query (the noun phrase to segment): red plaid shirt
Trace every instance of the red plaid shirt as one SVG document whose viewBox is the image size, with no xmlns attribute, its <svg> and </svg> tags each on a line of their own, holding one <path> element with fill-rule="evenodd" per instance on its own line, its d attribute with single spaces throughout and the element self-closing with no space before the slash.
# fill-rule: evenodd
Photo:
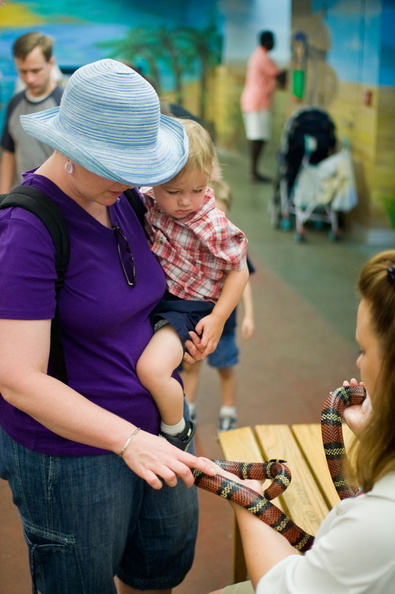
<svg viewBox="0 0 395 594">
<path fill-rule="evenodd" d="M 221 293 L 228 270 L 242 270 L 246 265 L 247 239 L 243 232 L 230 222 L 222 211 L 216 208 L 213 190 L 207 187 L 203 204 L 200 210 L 182 219 L 176 219 L 165 214 L 156 206 L 151 189 L 141 188 L 146 209 L 145 220 L 152 251 L 155 253 L 166 275 L 168 290 L 175 296 L 188 300 L 202 300 L 217 301 Z"/>
</svg>

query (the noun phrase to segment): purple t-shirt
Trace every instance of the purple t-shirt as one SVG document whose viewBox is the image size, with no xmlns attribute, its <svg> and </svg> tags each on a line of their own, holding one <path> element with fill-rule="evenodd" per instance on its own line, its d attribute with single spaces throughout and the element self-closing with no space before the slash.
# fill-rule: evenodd
<svg viewBox="0 0 395 594">
<path fill-rule="evenodd" d="M 48 194 L 60 208 L 67 219 L 70 238 L 70 259 L 59 301 L 63 345 L 70 386 L 90 400 L 152 433 L 157 433 L 159 428 L 159 413 L 151 396 L 138 380 L 135 371 L 136 362 L 152 335 L 149 313 L 164 294 L 165 279 L 161 268 L 151 251 L 140 223 L 125 196 L 108 209 L 113 224 L 117 223 L 127 238 L 134 256 L 136 272 L 136 284 L 133 288 L 127 284 L 119 261 L 115 231 L 102 225 L 46 178 L 38 175 L 27 175 L 25 184 L 34 186 Z M 55 311 L 55 250 L 49 233 L 37 217 L 21 208 L 0 209 L 0 318 L 26 320 L 52 319 Z M 29 416 L 8 404 L 0 396 L 0 422 L 6 432 L 16 441 L 30 449 L 53 455 L 83 455 L 104 453 L 102 450 L 67 440 L 53 433 Z"/>
</svg>

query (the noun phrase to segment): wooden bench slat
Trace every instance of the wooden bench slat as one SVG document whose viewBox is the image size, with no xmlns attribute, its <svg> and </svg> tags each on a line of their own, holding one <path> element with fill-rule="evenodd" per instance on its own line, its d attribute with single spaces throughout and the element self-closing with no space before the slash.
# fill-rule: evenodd
<svg viewBox="0 0 395 594">
<path fill-rule="evenodd" d="M 292 426 L 292 431 L 299 445 L 305 456 L 311 470 L 316 479 L 317 483 L 321 486 L 322 494 L 328 505 L 331 508 L 339 502 L 339 497 L 333 484 L 328 468 L 323 447 L 321 432 L 321 428 L 319 424 L 312 424 L 308 425 L 298 424 Z"/>
<path fill-rule="evenodd" d="M 327 515 L 329 508 L 322 495 L 316 483 L 293 435 L 288 425 L 259 425 L 255 428 L 265 459 L 278 458 L 286 460 L 292 474 L 292 483 L 282 495 L 288 513 L 295 523 L 309 533 L 315 535 L 323 519 Z"/>
<path fill-rule="evenodd" d="M 252 462 L 263 462 L 262 455 L 255 438 L 255 435 L 250 427 L 242 427 L 234 430 L 219 433 L 218 438 L 225 460 L 231 461 Z M 233 579 L 234 583 L 245 581 L 247 577 L 247 571 L 243 549 L 239 528 L 235 517 L 234 523 L 233 573 Z"/>
<path fill-rule="evenodd" d="M 253 432 L 250 427 L 242 427 L 231 431 L 226 431 L 218 433 L 218 439 L 226 460 L 235 460 L 245 462 L 263 462 L 262 454 L 258 446 Z"/>
<path fill-rule="evenodd" d="M 262 452 L 257 442 L 256 437 L 253 431 L 250 427 L 242 427 L 234 430 L 219 433 L 218 437 L 220 445 L 226 460 L 231 460 L 245 462 L 262 462 L 269 459 L 263 457 Z M 281 499 L 276 500 L 276 504 L 280 509 L 284 510 L 284 506 Z"/>
<path fill-rule="evenodd" d="M 320 487 L 324 498 L 330 508 L 334 507 L 339 501 L 339 497 L 331 479 L 324 451 L 320 424 L 293 424 L 291 428 L 300 448 L 306 459 L 311 471 Z M 350 446 L 353 436 L 351 431 L 346 424 L 343 428 L 343 432 L 346 449 Z"/>
</svg>

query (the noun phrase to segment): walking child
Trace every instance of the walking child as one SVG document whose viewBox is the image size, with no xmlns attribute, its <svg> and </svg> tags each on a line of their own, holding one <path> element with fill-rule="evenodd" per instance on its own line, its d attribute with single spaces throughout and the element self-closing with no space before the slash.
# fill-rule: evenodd
<svg viewBox="0 0 395 594">
<path fill-rule="evenodd" d="M 200 348 L 202 359 L 214 351 L 220 339 L 225 322 L 240 300 L 248 279 L 248 270 L 246 264 L 247 240 L 243 232 L 230 222 L 222 211 L 216 208 L 214 194 L 207 186 L 214 168 L 218 167 L 215 149 L 209 134 L 200 124 L 191 120 L 181 120 L 185 127 L 189 142 L 189 157 L 183 169 L 170 181 L 152 188 L 141 188 L 147 212 L 145 216 L 147 232 L 152 249 L 161 264 L 167 278 L 167 291 L 152 316 L 155 333 L 138 361 L 136 369 L 141 382 L 151 393 L 161 414 L 161 433 L 174 445 L 185 450 L 194 436 L 194 423 L 183 416 L 184 396 L 182 388 L 173 378 L 173 373 L 183 359 L 186 341 L 191 339 L 190 331 L 200 337 Z"/>
<path fill-rule="evenodd" d="M 222 335 L 215 351 L 207 357 L 208 364 L 217 369 L 220 381 L 221 407 L 220 406 L 217 432 L 226 431 L 236 428 L 237 420 L 237 410 L 236 406 L 237 394 L 237 382 L 236 365 L 238 364 L 239 350 L 236 340 L 236 331 L 237 317 L 235 309 L 226 321 Z M 199 375 L 202 368 L 202 361 L 196 361 L 193 365 L 184 361 L 182 367 L 182 375 L 186 397 L 188 402 L 191 418 L 195 421 L 196 398 L 199 380 Z M 241 335 L 244 340 L 248 340 L 253 336 L 255 329 L 253 299 L 250 280 L 248 280 L 241 299 L 242 303 L 243 315 L 241 319 Z M 210 182 L 215 194 L 216 206 L 226 213 L 230 210 L 231 203 L 231 193 L 229 185 L 221 178 Z M 253 273 L 254 269 L 248 257 L 247 262 L 249 273 Z"/>
</svg>

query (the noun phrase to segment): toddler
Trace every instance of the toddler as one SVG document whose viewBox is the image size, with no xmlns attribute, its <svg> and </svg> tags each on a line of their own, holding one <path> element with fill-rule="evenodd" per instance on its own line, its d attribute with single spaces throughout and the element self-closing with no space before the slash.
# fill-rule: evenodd
<svg viewBox="0 0 395 594">
<path fill-rule="evenodd" d="M 189 332 L 196 332 L 201 338 L 200 347 L 202 358 L 214 351 L 220 339 L 225 322 L 240 300 L 248 279 L 248 269 L 246 265 L 247 240 L 244 234 L 230 222 L 222 211 L 216 208 L 214 194 L 207 185 L 214 169 L 218 167 L 215 149 L 209 133 L 199 124 L 192 120 L 181 120 L 186 129 L 189 141 L 189 155 L 185 167 L 170 181 L 152 188 L 141 188 L 146 210 L 145 218 L 146 228 L 152 249 L 162 266 L 167 279 L 167 290 L 162 300 L 153 313 L 154 335 L 139 359 L 136 370 L 141 382 L 151 393 L 156 402 L 162 419 L 160 433 L 180 449 L 186 450 L 194 435 L 194 423 L 183 417 L 184 395 L 181 387 L 172 375 L 183 359 L 185 341 L 190 338 Z"/>
</svg>

